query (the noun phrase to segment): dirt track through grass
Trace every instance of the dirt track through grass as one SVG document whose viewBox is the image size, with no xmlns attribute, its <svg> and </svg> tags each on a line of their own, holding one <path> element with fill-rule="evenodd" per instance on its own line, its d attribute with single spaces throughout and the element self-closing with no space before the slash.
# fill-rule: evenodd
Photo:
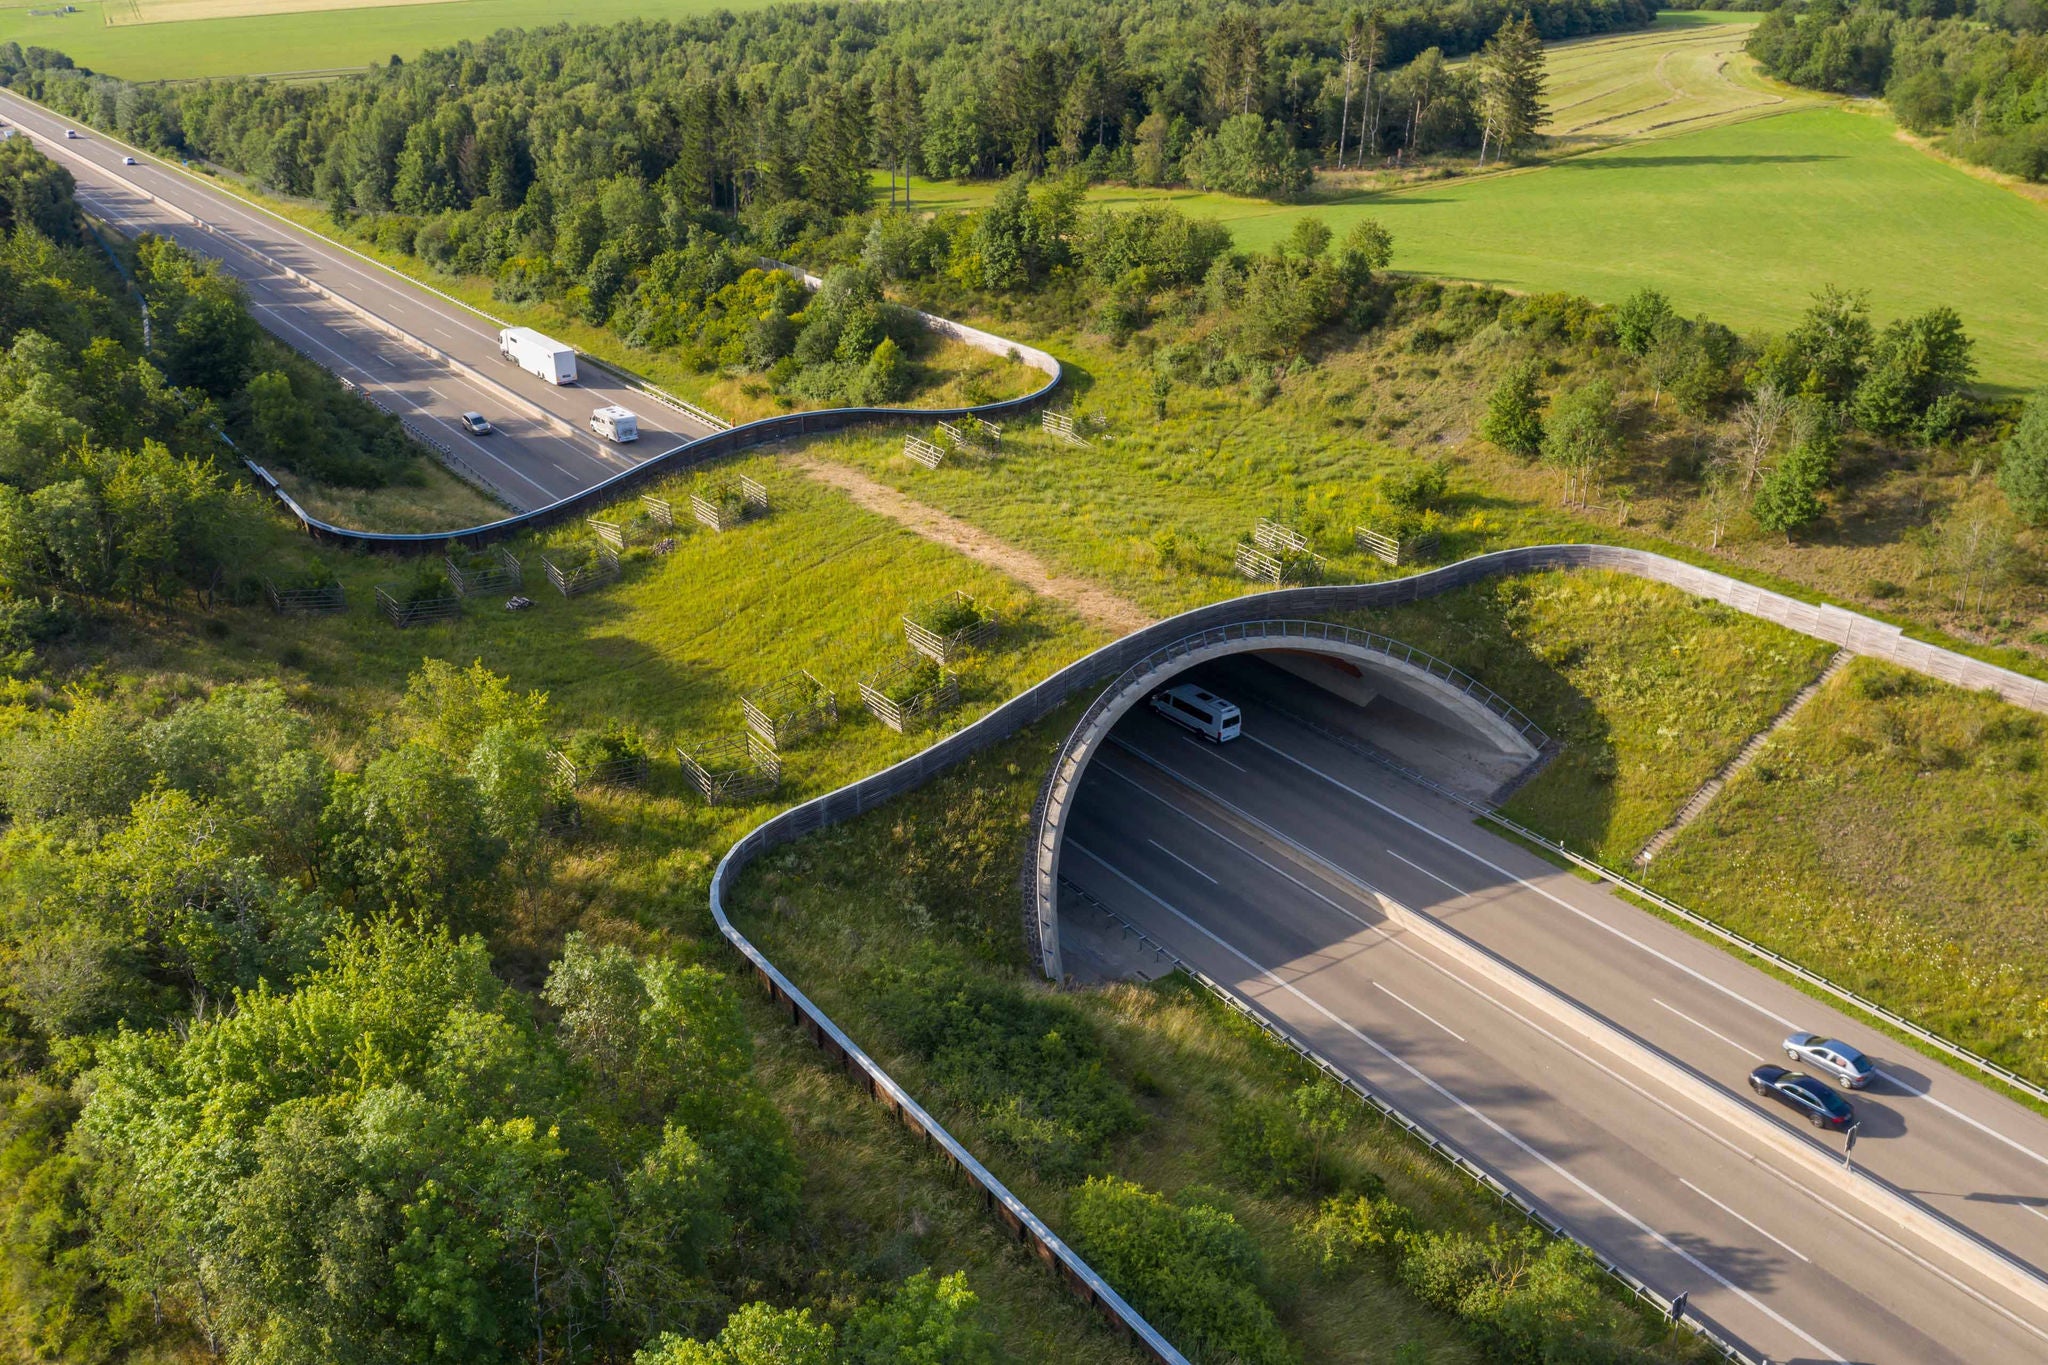
<svg viewBox="0 0 2048 1365">
<path fill-rule="evenodd" d="M 1068 606 L 1089 623 L 1123 636 L 1151 623 L 1154 618 L 1132 602 L 1092 582 L 1056 573 L 1037 555 L 1007 543 L 962 520 L 921 503 L 849 466 L 807 455 L 789 456 L 789 463 L 813 479 L 841 490 L 864 510 L 889 518 L 922 537 L 1005 573 L 1038 594 Z"/>
</svg>

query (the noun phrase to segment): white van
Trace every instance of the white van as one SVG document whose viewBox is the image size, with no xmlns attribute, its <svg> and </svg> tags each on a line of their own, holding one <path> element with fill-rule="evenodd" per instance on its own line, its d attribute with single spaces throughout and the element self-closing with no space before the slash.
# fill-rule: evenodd
<svg viewBox="0 0 2048 1365">
<path fill-rule="evenodd" d="M 1183 684 L 1166 688 L 1154 693 L 1149 700 L 1150 707 L 1160 715 L 1220 745 L 1240 736 L 1241 714 L 1237 706 L 1195 685 Z"/>
<path fill-rule="evenodd" d="M 594 410 L 589 423 L 591 431 L 602 438 L 618 443 L 635 442 L 639 437 L 636 414 L 621 406 L 611 405 Z"/>
</svg>

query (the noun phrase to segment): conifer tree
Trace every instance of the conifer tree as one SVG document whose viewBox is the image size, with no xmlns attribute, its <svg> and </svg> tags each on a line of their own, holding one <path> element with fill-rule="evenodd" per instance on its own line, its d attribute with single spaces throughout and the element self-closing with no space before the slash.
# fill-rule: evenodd
<svg viewBox="0 0 2048 1365">
<path fill-rule="evenodd" d="M 1542 43 L 1526 10 L 1523 15 L 1502 25 L 1482 51 L 1477 63 L 1480 71 L 1483 127 L 1480 163 L 1484 165 L 1490 148 L 1509 156 L 1532 139 L 1547 113 L 1543 100 L 1546 80 Z"/>
</svg>

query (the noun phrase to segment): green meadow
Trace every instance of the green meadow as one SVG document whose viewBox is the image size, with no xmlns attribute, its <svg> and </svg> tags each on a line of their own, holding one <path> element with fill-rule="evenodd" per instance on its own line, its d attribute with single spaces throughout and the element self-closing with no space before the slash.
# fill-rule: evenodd
<svg viewBox="0 0 2048 1365">
<path fill-rule="evenodd" d="M 1378 218 L 1395 236 L 1394 268 L 1527 291 L 1570 291 L 1611 303 L 1646 285 L 1661 289 L 1686 313 L 1704 312 L 1738 329 L 1783 329 L 1823 282 L 1867 290 L 1879 319 L 1946 304 L 1956 307 L 1977 343 L 1981 379 L 1998 387 L 2048 384 L 2048 210 L 1998 186 L 1981 181 L 1897 141 L 1888 119 L 1825 105 L 1637 142 L 1508 173 L 1444 179 L 1386 192 L 1359 192 L 1283 204 L 1212 194 L 1113 187 L 1091 193 L 1090 203 L 1123 207 L 1163 201 L 1230 227 L 1240 247 L 1258 249 L 1278 242 L 1304 216 L 1321 216 L 1340 235 L 1359 218 Z M 919 206 L 940 211 L 984 203 L 994 187 L 919 183 L 912 190 Z"/>
<path fill-rule="evenodd" d="M 724 10 L 760 8 L 767 0 L 587 0 L 570 7 L 539 0 L 477 0 L 141 24 L 107 25 L 100 0 L 85 0 L 74 14 L 38 16 L 25 4 L 0 6 L 0 44 L 10 40 L 64 51 L 79 65 L 132 80 L 152 81 L 255 74 L 343 71 L 477 38 L 504 28 L 534 28 L 568 23 L 607 24 L 638 18 L 678 18 Z M 60 8 L 63 0 L 37 0 L 34 8 Z"/>
</svg>

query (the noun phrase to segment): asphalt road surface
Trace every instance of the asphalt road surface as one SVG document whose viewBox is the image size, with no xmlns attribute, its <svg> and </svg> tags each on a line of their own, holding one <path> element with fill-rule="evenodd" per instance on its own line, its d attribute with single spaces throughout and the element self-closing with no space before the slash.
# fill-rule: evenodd
<svg viewBox="0 0 2048 1365">
<path fill-rule="evenodd" d="M 1374 890 L 1459 932 L 1840 1159 L 1843 1137 L 1819 1133 L 1747 1091 L 1746 1074 L 1758 1062 L 1787 1062 L 1778 1044 L 1794 1028 L 1830 1032 L 1877 1058 L 1881 1078 L 1852 1098 L 1861 1122 L 1854 1163 L 2029 1267 L 2048 1265 L 2048 1121 L 1967 1078 L 1886 1041 L 1801 993 L 1473 825 L 1469 813 L 1294 719 L 1283 687 L 1247 686 L 1243 663 L 1204 679 L 1244 708 L 1243 738 L 1218 749 L 1140 708 L 1122 722 L 1086 777 L 1062 856 L 1062 876 L 1294 1033 L 1667 1295 L 1689 1291 L 1692 1311 L 1771 1361 L 2022 1362 L 2048 1361 L 2048 1313 L 1835 1184 L 1756 1146 L 1743 1127 L 1660 1079 L 1660 1067 L 1621 1064 L 1420 933 L 1387 919 Z M 1062 915 L 1099 914 L 1069 895 Z"/>
<path fill-rule="evenodd" d="M 248 205 L 95 130 L 65 120 L 34 103 L 0 89 L 0 120 L 21 130 L 74 175 L 81 205 L 124 233 L 155 232 L 215 260 L 245 284 L 257 321 L 286 344 L 352 382 L 425 438 L 444 447 L 515 511 L 544 507 L 711 429 L 586 364 L 575 386 L 553 387 L 501 358 L 492 322 L 397 275 Z M 504 393 L 408 346 L 345 307 L 286 275 L 279 266 L 298 272 L 415 339 L 473 368 L 574 429 L 571 434 L 507 399 Z M 591 409 L 616 402 L 640 415 L 641 440 L 621 447 L 587 433 Z M 481 412 L 497 431 L 474 437 L 458 421 L 464 411 Z M 202 229 L 149 199 L 152 194 L 206 223 Z"/>
</svg>

